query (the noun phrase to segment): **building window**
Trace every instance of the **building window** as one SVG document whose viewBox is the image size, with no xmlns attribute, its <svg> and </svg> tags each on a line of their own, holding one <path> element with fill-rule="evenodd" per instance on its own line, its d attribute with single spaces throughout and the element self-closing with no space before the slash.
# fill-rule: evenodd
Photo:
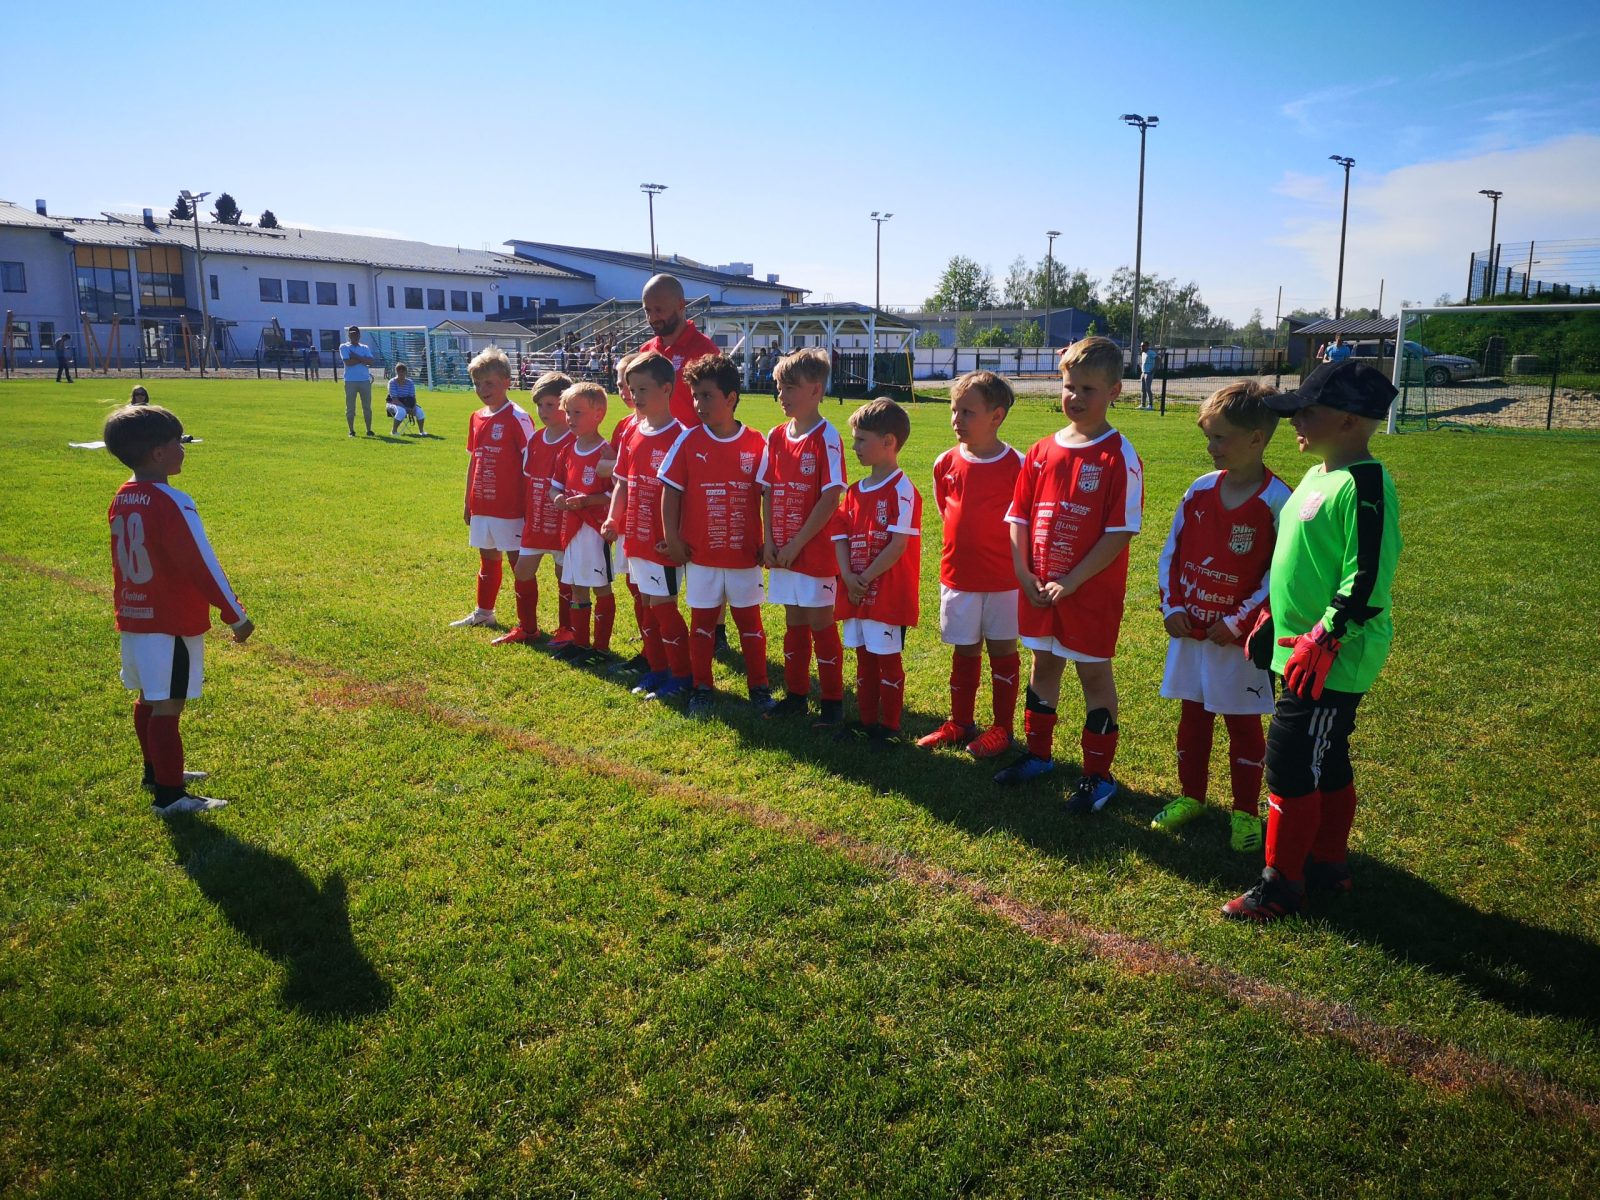
<svg viewBox="0 0 1600 1200">
<path fill-rule="evenodd" d="M 38 327 L 38 346 L 41 351 L 46 350 L 55 341 L 55 322 L 40 321 Z"/>
<path fill-rule="evenodd" d="M 507 303 L 510 311 L 519 312 L 523 310 L 524 304 L 524 299 L 519 296 L 508 297 Z"/>
<path fill-rule="evenodd" d="M 303 328 L 291 328 L 289 341 L 292 345 L 299 348 L 309 348 L 313 343 L 313 330 Z"/>
<path fill-rule="evenodd" d="M 87 312 L 95 322 L 109 321 L 114 315 L 129 319 L 134 316 L 133 277 L 127 250 L 113 247 L 80 245 L 75 250 L 74 259 L 80 311 Z"/>
<path fill-rule="evenodd" d="M 427 306 L 429 310 L 443 311 L 445 307 L 445 294 L 443 289 L 428 288 L 427 293 Z"/>
<path fill-rule="evenodd" d="M 386 285 L 387 297 L 387 306 L 391 309 L 395 308 L 395 293 L 393 285 Z"/>
<path fill-rule="evenodd" d="M 333 329 L 322 329 L 320 333 L 320 350 L 325 353 L 337 353 L 341 338 L 340 330 Z"/>
<path fill-rule="evenodd" d="M 31 350 L 31 322 L 22 320 L 14 320 L 11 324 L 11 343 L 9 348 L 12 353 Z M 46 349 L 45 345 L 41 345 L 40 350 Z"/>
<path fill-rule="evenodd" d="M 355 307 L 357 303 L 355 285 L 352 283 L 347 284 L 348 290 L 348 306 Z"/>
<path fill-rule="evenodd" d="M 463 312 L 468 311 L 467 291 L 463 290 L 452 290 L 450 293 L 450 306 L 452 311 Z"/>
<path fill-rule="evenodd" d="M 337 305 L 337 283 L 318 281 L 315 286 L 316 290 L 316 301 L 318 305 Z"/>
<path fill-rule="evenodd" d="M 282 280 L 273 278 L 258 277 L 259 300 L 264 303 L 282 303 L 283 299 L 282 286 Z"/>
<path fill-rule="evenodd" d="M 8 292 L 26 292 L 25 271 L 25 265 L 20 262 L 2 262 L 0 266 L 0 280 L 3 280 L 3 291 Z"/>
<path fill-rule="evenodd" d="M 220 299 L 219 290 L 219 280 L 216 274 L 209 275 L 209 287 L 210 299 L 215 300 Z"/>
<path fill-rule="evenodd" d="M 289 279 L 287 283 L 287 299 L 289 303 L 298 304 L 308 304 L 310 300 L 309 281 Z"/>
<path fill-rule="evenodd" d="M 418 287 L 404 287 L 404 298 L 405 308 L 419 310 L 423 308 L 423 290 Z"/>
<path fill-rule="evenodd" d="M 483 293 L 479 291 L 473 291 L 471 294 L 471 312 L 482 313 L 484 310 Z"/>
<path fill-rule="evenodd" d="M 135 254 L 141 307 L 146 309 L 183 307 L 186 302 L 186 287 L 181 252 L 175 247 L 160 246 L 151 248 L 140 248 Z"/>
</svg>

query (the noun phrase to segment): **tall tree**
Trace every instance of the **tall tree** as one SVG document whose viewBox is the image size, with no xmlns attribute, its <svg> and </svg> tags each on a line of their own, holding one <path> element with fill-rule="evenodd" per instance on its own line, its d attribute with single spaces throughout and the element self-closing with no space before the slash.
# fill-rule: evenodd
<svg viewBox="0 0 1600 1200">
<path fill-rule="evenodd" d="M 176 203 L 169 211 L 169 215 L 176 220 L 188 221 L 193 218 L 194 212 L 189 202 L 181 192 L 177 198 Z"/>
<path fill-rule="evenodd" d="M 1002 305 L 1007 308 L 1024 308 L 1033 306 L 1033 297 L 1035 281 L 1034 272 L 1022 255 L 1018 255 L 1009 266 L 1002 293 Z"/>
<path fill-rule="evenodd" d="M 280 228 L 280 224 L 275 215 L 270 209 L 263 210 L 258 219 L 258 227 L 264 229 L 276 229 Z"/>
<path fill-rule="evenodd" d="M 230 193 L 224 192 L 217 197 L 211 216 L 216 223 L 232 225 L 240 225 L 242 213 L 237 203 Z"/>
<path fill-rule="evenodd" d="M 951 258 L 941 276 L 937 290 L 923 303 L 928 310 L 967 311 L 995 307 L 996 289 L 989 271 L 975 261 L 957 254 Z"/>
</svg>

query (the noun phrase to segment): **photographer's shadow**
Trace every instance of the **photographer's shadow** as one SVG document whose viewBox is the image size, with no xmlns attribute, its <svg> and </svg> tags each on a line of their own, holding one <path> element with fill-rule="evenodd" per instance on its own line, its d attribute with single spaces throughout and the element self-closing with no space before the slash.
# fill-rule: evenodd
<svg viewBox="0 0 1600 1200">
<path fill-rule="evenodd" d="M 349 923 L 344 879 L 335 871 L 319 886 L 289 859 L 243 842 L 209 823 L 185 814 L 169 819 L 167 829 L 179 864 L 231 925 L 256 948 L 283 966 L 285 974 L 279 997 L 282 1004 L 320 1021 L 368 1015 L 383 1011 L 391 1002 L 392 990 L 356 945 Z"/>
</svg>

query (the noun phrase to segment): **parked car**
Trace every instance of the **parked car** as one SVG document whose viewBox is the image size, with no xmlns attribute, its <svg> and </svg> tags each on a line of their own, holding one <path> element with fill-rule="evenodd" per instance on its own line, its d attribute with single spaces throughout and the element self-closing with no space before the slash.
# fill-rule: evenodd
<svg viewBox="0 0 1600 1200">
<path fill-rule="evenodd" d="M 1478 377 L 1481 373 L 1481 365 L 1473 359 L 1457 355 L 1438 354 L 1417 342 L 1408 339 L 1405 343 L 1405 383 L 1425 382 L 1428 386 L 1441 386 Z M 1373 342 L 1357 343 L 1353 348 L 1354 357 L 1374 359 L 1393 355 L 1393 344 L 1386 341 L 1381 346 Z"/>
</svg>

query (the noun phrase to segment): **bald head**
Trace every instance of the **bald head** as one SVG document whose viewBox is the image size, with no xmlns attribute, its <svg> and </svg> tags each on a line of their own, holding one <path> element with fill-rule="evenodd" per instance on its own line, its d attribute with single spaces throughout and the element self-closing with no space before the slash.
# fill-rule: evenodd
<svg viewBox="0 0 1600 1200">
<path fill-rule="evenodd" d="M 654 334 L 665 342 L 672 342 L 685 327 L 686 303 L 683 286 L 677 278 L 668 274 L 657 274 L 648 281 L 642 292 L 642 307 Z"/>
</svg>

